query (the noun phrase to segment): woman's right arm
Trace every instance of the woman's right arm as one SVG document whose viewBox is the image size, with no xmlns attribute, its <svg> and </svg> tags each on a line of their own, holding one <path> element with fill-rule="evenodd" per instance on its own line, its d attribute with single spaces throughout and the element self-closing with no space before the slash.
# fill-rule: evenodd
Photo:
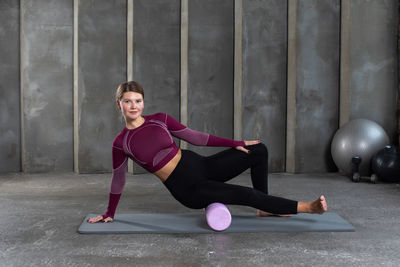
<svg viewBox="0 0 400 267">
<path fill-rule="evenodd" d="M 112 153 L 113 167 L 111 185 L 111 189 L 109 195 L 109 199 L 107 211 L 102 215 L 92 218 L 88 220 L 89 223 L 93 223 L 101 221 L 108 222 L 112 221 L 114 219 L 114 215 L 122 193 L 126 180 L 126 176 L 125 176 L 128 159 L 122 149 L 115 146 L 113 146 Z"/>
</svg>

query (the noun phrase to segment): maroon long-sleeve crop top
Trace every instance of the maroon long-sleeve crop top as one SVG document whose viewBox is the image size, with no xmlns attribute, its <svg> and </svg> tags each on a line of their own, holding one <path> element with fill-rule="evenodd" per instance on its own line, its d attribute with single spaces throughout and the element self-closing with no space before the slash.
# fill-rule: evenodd
<svg viewBox="0 0 400 267">
<path fill-rule="evenodd" d="M 113 168 L 109 204 L 107 212 L 103 216 L 103 218 L 110 217 L 114 217 L 115 210 L 125 183 L 125 175 L 128 157 L 150 172 L 153 173 L 160 169 L 164 166 L 177 154 L 179 149 L 172 138 L 173 136 L 186 141 L 194 145 L 205 146 L 235 147 L 245 145 L 243 141 L 236 141 L 215 136 L 190 129 L 177 121 L 172 117 L 164 113 L 157 113 L 152 115 L 144 116 L 145 122 L 137 128 L 132 129 L 124 128 L 116 137 L 113 142 L 112 149 L 112 162 Z"/>
</svg>

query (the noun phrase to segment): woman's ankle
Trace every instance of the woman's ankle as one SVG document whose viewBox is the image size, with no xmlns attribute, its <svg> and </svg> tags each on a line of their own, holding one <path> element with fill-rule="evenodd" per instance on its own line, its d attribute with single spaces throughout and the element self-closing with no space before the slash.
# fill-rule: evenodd
<svg viewBox="0 0 400 267">
<path fill-rule="evenodd" d="M 297 208 L 297 213 L 311 213 L 311 203 L 309 202 L 300 202 L 299 200 Z"/>
</svg>

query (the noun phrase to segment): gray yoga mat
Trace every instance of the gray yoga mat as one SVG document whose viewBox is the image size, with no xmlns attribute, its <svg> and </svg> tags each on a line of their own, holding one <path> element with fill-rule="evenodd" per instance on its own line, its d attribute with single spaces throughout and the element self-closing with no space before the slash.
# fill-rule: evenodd
<svg viewBox="0 0 400 267">
<path fill-rule="evenodd" d="M 117 214 L 112 223 L 99 223 L 91 224 L 87 222 L 88 218 L 96 217 L 96 214 L 89 214 L 84 220 L 77 231 L 82 234 L 98 234 L 151 233 L 214 233 L 216 232 L 209 228 L 206 222 L 204 214 L 195 213 L 171 214 Z M 343 232 L 356 231 L 352 225 L 335 213 L 326 212 L 322 215 L 314 214 L 300 214 L 289 217 L 259 217 L 254 214 L 246 214 L 232 215 L 232 222 L 229 228 L 222 232 L 322 232 Z"/>
</svg>

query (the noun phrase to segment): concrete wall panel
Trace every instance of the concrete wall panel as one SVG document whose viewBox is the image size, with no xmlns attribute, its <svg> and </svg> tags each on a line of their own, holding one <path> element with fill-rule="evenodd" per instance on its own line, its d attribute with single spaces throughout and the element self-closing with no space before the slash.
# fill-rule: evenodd
<svg viewBox="0 0 400 267">
<path fill-rule="evenodd" d="M 189 0 L 189 35 L 188 68 L 189 75 L 188 92 L 188 123 L 190 128 L 226 138 L 233 138 L 233 45 L 234 41 L 233 28 L 234 1 L 228 0 L 215 1 L 207 0 Z M 205 155 L 221 150 L 220 148 L 195 147 L 190 144 L 188 147 Z"/>
<path fill-rule="evenodd" d="M 270 0 L 266 1 L 243 1 L 243 120 L 243 138 L 247 140 L 260 139 L 266 144 L 269 150 L 269 170 L 272 172 L 283 172 L 285 169 L 285 154 L 286 110 L 286 83 L 287 77 L 286 73 L 287 59 L 287 2 L 278 0 Z"/>
<path fill-rule="evenodd" d="M 133 74 L 134 80 L 138 81 L 144 88 L 145 94 L 145 105 L 144 114 L 152 114 L 158 112 L 163 112 L 168 114 L 179 120 L 180 94 L 180 0 L 167 1 L 159 0 L 154 1 L 140 0 L 134 0 L 134 28 L 133 37 L 134 43 Z M 135 166 L 134 173 L 142 172 L 141 168 Z"/>
<path fill-rule="evenodd" d="M 111 172 L 111 149 L 113 138 L 125 127 L 115 103 L 115 91 L 119 83 L 126 81 L 126 0 L 113 1 L 103 0 L 100 1 L 79 1 L 78 8 L 78 31 L 77 35 L 78 39 L 78 66 L 79 70 L 78 77 L 78 107 L 79 113 L 78 126 L 78 158 L 79 173 L 100 172 Z"/>
<path fill-rule="evenodd" d="M 398 0 L 377 0 L 365 1 L 355 0 L 351 2 L 350 18 L 351 22 L 350 35 L 350 72 L 350 119 L 363 118 L 373 120 L 382 126 L 386 131 L 390 137 L 391 141 L 394 141 L 396 130 L 396 106 L 397 70 L 398 66 L 397 55 Z"/>
<path fill-rule="evenodd" d="M 44 0 L 33 1 L 21 0 L 21 15 L 22 19 L 21 36 L 21 81 L 23 104 L 23 145 L 22 149 L 23 157 L 23 170 L 27 172 L 68 171 L 72 170 L 73 162 L 73 146 L 72 91 L 73 25 L 72 0 L 66 1 Z"/>
<path fill-rule="evenodd" d="M 330 154 L 330 145 L 333 135 L 338 127 L 339 115 L 347 119 L 368 118 L 382 125 L 393 141 L 395 136 L 398 71 L 397 52 L 398 0 L 353 0 L 349 3 L 337 0 L 298 0 L 294 1 L 258 0 L 235 1 L 189 0 L 189 4 L 188 85 L 188 126 L 197 130 L 228 138 L 233 138 L 234 52 L 234 4 L 239 2 L 243 9 L 242 73 L 241 121 L 244 139 L 262 139 L 270 149 L 270 171 L 279 172 L 285 169 L 285 146 L 290 147 L 291 164 L 296 172 L 321 172 L 335 170 Z M 186 110 L 180 101 L 180 29 L 181 1 L 71 0 L 3 0 L 0 4 L 0 172 L 24 171 L 29 172 L 71 171 L 75 154 L 77 170 L 82 173 L 107 172 L 111 170 L 111 141 L 124 126 L 124 122 L 114 103 L 115 88 L 127 77 L 127 2 L 134 3 L 133 28 L 129 34 L 133 36 L 133 57 L 129 74 L 145 87 L 145 113 L 166 112 L 178 119 L 180 112 L 185 120 Z M 291 29 L 296 29 L 292 52 L 296 56 L 287 57 L 288 3 L 297 12 Z M 340 2 L 346 3 L 342 28 L 346 30 L 341 39 L 345 46 L 340 47 Z M 346 93 L 340 102 L 345 113 L 339 111 L 339 79 L 346 82 Z M 189 148 L 206 155 L 216 152 L 221 148 L 200 148 L 189 145 Z M 348 76 L 339 74 L 339 54 L 340 48 L 345 56 L 341 68 Z M 293 60 L 297 69 L 286 73 L 286 67 Z M 292 90 L 287 91 L 287 77 L 294 75 L 289 84 Z M 76 51 L 73 45 L 74 33 L 77 38 Z M 286 106 L 287 100 L 297 104 Z M 73 24 L 74 11 L 78 22 Z M 296 107 L 287 114 L 286 108 Z M 72 71 L 74 66 L 76 73 L 74 81 Z"/>
<path fill-rule="evenodd" d="M 20 138 L 20 81 L 19 83 L 20 75 L 19 68 L 20 64 L 19 60 L 19 27 L 20 23 L 19 10 L 19 0 L 8 0 L 0 2 L 0 91 L 0 173 L 11 172 L 19 172 L 21 169 L 21 158 L 20 151 L 21 147 Z"/>
<path fill-rule="evenodd" d="M 339 0 L 304 0 L 298 2 L 297 25 L 297 69 L 296 104 L 296 172 L 320 172 L 331 171 L 335 169 L 330 152 L 330 144 L 339 122 L 338 110 L 339 104 L 339 80 L 340 4 Z"/>
</svg>

